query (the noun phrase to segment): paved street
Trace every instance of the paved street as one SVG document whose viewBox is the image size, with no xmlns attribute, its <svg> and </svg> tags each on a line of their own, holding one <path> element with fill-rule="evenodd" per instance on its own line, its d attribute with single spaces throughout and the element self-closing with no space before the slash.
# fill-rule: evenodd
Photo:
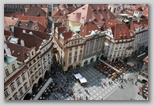
<svg viewBox="0 0 154 106">
<path fill-rule="evenodd" d="M 127 78 L 133 79 L 133 83 L 133 85 L 131 81 L 121 83 L 121 80 L 117 80 L 113 81 L 112 80 L 107 78 L 101 73 L 93 67 L 93 64 L 86 66 L 81 68 L 78 70 L 81 75 L 86 78 L 88 82 L 84 85 L 82 85 L 75 79 L 74 78 L 73 73 L 68 72 L 64 76 L 61 72 L 57 72 L 57 77 L 55 78 L 55 82 L 57 82 L 57 86 L 60 88 L 64 88 L 64 91 L 62 92 L 57 91 L 56 87 L 47 99 L 51 100 L 132 100 L 144 100 L 142 97 L 137 94 L 138 92 L 138 87 L 141 85 L 136 86 L 134 83 L 135 82 L 137 77 L 136 76 L 134 73 L 125 73 L 123 77 L 125 79 L 129 79 Z M 68 94 L 73 91 L 73 95 Z M 106 82 L 106 86 L 102 84 Z M 119 88 L 122 84 L 123 88 Z M 110 81 L 113 84 L 109 84 Z"/>
<path fill-rule="evenodd" d="M 113 94 L 109 96 L 104 100 L 132 100 L 130 99 L 135 100 L 133 99 L 138 100 L 145 100 L 143 97 L 137 94 L 138 92 L 138 87 L 142 85 L 139 83 L 138 83 L 137 87 L 133 82 L 133 85 L 131 81 L 129 81 L 126 83 L 121 84 L 123 85 L 123 89 L 115 89 L 117 90 L 113 93 L 111 93 Z M 126 79 L 130 78 L 134 79 L 134 83 L 136 80 L 136 76 L 132 73 L 128 73 L 123 77 Z"/>
<path fill-rule="evenodd" d="M 59 99 L 57 100 L 80 100 L 78 99 L 87 100 L 101 100 L 105 98 L 107 96 L 111 94 L 117 89 L 118 89 L 119 84 L 118 82 L 114 83 L 113 81 L 113 84 L 109 86 L 108 83 L 110 81 L 112 81 L 101 74 L 101 73 L 94 68 L 92 67 L 94 66 L 90 65 L 89 66 L 81 68 L 80 71 L 79 71 L 82 76 L 86 78 L 88 82 L 85 85 L 81 86 L 81 85 L 78 81 L 74 80 L 76 81 L 71 81 L 69 82 L 69 86 L 67 88 L 68 91 L 72 91 L 74 92 L 74 96 L 70 96 L 64 93 L 61 93 L 57 92 L 51 93 L 51 96 L 50 94 L 49 99 L 53 100 L 56 99 L 52 97 L 55 97 Z M 103 85 L 103 88 L 102 85 L 103 81 L 104 82 L 108 85 Z M 66 77 L 64 76 L 62 77 L 60 77 L 66 79 Z"/>
</svg>

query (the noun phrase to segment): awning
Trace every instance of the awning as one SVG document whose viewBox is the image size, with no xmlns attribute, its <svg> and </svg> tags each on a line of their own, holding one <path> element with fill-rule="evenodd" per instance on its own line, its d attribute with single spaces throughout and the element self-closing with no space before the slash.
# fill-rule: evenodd
<svg viewBox="0 0 154 106">
<path fill-rule="evenodd" d="M 78 79 L 82 78 L 81 74 L 79 72 L 78 74 L 74 74 L 75 78 Z"/>
<path fill-rule="evenodd" d="M 87 83 L 87 81 L 85 77 L 83 77 L 79 79 L 80 83 Z"/>
</svg>

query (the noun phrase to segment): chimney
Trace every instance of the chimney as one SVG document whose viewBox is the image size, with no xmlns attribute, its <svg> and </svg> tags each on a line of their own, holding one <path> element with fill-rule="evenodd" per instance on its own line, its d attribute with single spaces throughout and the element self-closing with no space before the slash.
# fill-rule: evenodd
<svg viewBox="0 0 154 106">
<path fill-rule="evenodd" d="M 66 8 L 68 8 L 68 5 L 66 3 Z"/>
<path fill-rule="evenodd" d="M 30 23 L 33 22 L 31 18 L 29 18 L 29 21 Z"/>
<path fill-rule="evenodd" d="M 21 31 L 24 33 L 26 33 L 26 30 Z"/>
<path fill-rule="evenodd" d="M 25 46 L 24 41 L 23 39 L 20 40 L 21 46 Z"/>
</svg>

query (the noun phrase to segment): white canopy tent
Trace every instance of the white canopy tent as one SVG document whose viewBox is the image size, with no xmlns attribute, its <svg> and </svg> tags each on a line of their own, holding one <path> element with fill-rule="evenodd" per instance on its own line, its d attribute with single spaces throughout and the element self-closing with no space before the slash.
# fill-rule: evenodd
<svg viewBox="0 0 154 106">
<path fill-rule="evenodd" d="M 79 79 L 80 83 L 82 84 L 83 83 L 87 83 L 87 81 L 85 77 L 83 77 Z"/>
<path fill-rule="evenodd" d="M 75 78 L 78 79 L 82 78 L 81 74 L 79 72 L 78 74 L 74 74 Z"/>
</svg>

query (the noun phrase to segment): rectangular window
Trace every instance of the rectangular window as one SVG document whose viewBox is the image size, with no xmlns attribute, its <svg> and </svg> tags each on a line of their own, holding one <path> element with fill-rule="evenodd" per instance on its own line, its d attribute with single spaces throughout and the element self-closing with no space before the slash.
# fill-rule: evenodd
<svg viewBox="0 0 154 106">
<path fill-rule="evenodd" d="M 22 97 L 23 93 L 22 88 L 20 88 L 19 91 L 19 92 Z"/>
<path fill-rule="evenodd" d="M 80 50 L 81 55 L 82 54 L 82 50 Z"/>
<path fill-rule="evenodd" d="M 72 58 L 69 58 L 69 64 L 71 64 L 71 62 Z"/>
<path fill-rule="evenodd" d="M 27 84 L 26 82 L 24 85 L 25 91 L 28 89 Z"/>
<path fill-rule="evenodd" d="M 12 92 L 15 90 L 14 83 L 13 84 L 12 82 L 11 87 Z"/>
<path fill-rule="evenodd" d="M 7 89 L 6 88 L 4 92 L 6 99 L 9 95 Z"/>
<path fill-rule="evenodd" d="M 33 62 L 35 63 L 36 62 L 34 58 Z"/>
<path fill-rule="evenodd" d="M 22 74 L 22 80 L 24 81 L 26 79 L 24 74 Z"/>
<path fill-rule="evenodd" d="M 71 51 L 69 54 L 69 57 L 73 56 L 72 55 Z"/>
<path fill-rule="evenodd" d="M 74 57 L 74 62 L 78 61 L 77 60 L 77 56 Z"/>
<path fill-rule="evenodd" d="M 31 65 L 31 63 L 29 63 L 29 68 Z"/>
<path fill-rule="evenodd" d="M 19 86 L 21 84 L 19 78 L 17 78 L 16 82 L 17 80 L 17 85 Z"/>
<path fill-rule="evenodd" d="M 13 96 L 15 100 L 18 100 L 17 94 L 16 92 Z"/>
<path fill-rule="evenodd" d="M 9 76 L 10 73 L 9 73 L 8 69 L 5 70 L 6 76 Z"/>
<path fill-rule="evenodd" d="M 12 68 L 12 70 L 15 71 L 16 69 L 15 70 L 15 65 L 13 63 Z"/>
<path fill-rule="evenodd" d="M 77 55 L 77 51 L 75 51 L 75 55 Z"/>
</svg>

